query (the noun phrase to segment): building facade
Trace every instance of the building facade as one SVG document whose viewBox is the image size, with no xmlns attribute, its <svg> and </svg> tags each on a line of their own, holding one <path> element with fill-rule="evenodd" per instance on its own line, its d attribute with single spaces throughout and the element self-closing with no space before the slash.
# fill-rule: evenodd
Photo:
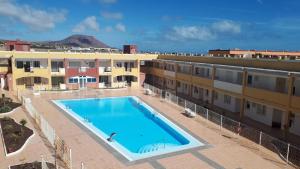
<svg viewBox="0 0 300 169">
<path fill-rule="evenodd" d="M 246 118 L 271 127 L 289 131 L 289 132 L 300 136 L 300 63 L 296 61 L 286 61 L 288 62 L 270 60 L 244 59 L 234 59 L 209 57 L 199 57 L 169 56 L 165 55 L 160 57 L 156 60 L 146 62 L 147 68 L 143 69 L 146 73 L 146 82 L 157 87 L 198 104 L 223 113 L 227 116 L 231 117 Z"/>
<path fill-rule="evenodd" d="M 10 51 L 30 51 L 30 48 L 31 44 L 29 43 L 17 40 L 15 41 L 9 41 L 5 42 L 4 46 L 5 48 L 5 50 Z"/>
<path fill-rule="evenodd" d="M 265 51 L 257 50 L 241 50 L 235 49 L 223 50 L 218 49 L 214 50 L 209 50 L 208 55 L 214 57 L 220 57 L 239 58 L 247 58 L 266 59 L 271 59 L 290 60 L 300 60 L 300 52 L 296 51 L 277 51 L 263 50 Z"/>
<path fill-rule="evenodd" d="M 128 86 L 129 87 L 138 87 L 140 83 L 140 61 L 149 60 L 157 58 L 157 55 L 141 54 L 132 55 L 128 54 L 93 53 L 75 53 L 53 52 L 16 52 L 0 51 L 0 61 L 6 64 L 0 65 L 0 70 L 1 86 L 11 91 L 15 91 L 27 89 L 40 90 L 68 90 L 87 88 L 116 88 Z"/>
<path fill-rule="evenodd" d="M 219 110 L 227 116 L 231 117 L 246 118 L 271 127 L 287 131 L 300 136 L 300 63 L 296 61 L 285 61 L 269 60 L 214 57 L 207 56 L 199 57 L 180 56 L 145 54 L 122 54 L 100 53 L 79 53 L 57 52 L 32 52 L 0 51 L 0 87 L 12 91 L 19 91 L 27 89 L 38 90 L 70 90 L 86 88 L 105 88 L 138 87 L 145 82 L 184 98 L 198 104 L 214 110 Z"/>
</svg>

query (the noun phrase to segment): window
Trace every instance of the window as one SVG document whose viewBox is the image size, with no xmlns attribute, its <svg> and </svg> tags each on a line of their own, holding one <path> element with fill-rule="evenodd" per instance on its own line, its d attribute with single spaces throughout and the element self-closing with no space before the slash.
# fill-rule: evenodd
<svg viewBox="0 0 300 169">
<path fill-rule="evenodd" d="M 34 83 L 37 84 L 41 84 L 41 77 L 34 77 Z"/>
<path fill-rule="evenodd" d="M 95 66 L 95 62 L 90 62 L 88 63 L 89 67 L 90 68 L 94 68 Z"/>
<path fill-rule="evenodd" d="M 224 96 L 224 103 L 227 104 L 231 104 L 231 96 L 225 95 Z"/>
<path fill-rule="evenodd" d="M 24 61 L 18 61 L 16 62 L 16 66 L 18 69 L 22 69 L 24 67 L 23 62 Z"/>
<path fill-rule="evenodd" d="M 33 67 L 38 68 L 40 67 L 40 61 L 34 61 L 33 63 Z"/>
<path fill-rule="evenodd" d="M 197 76 L 200 72 L 198 67 L 196 67 L 195 69 L 195 73 Z"/>
<path fill-rule="evenodd" d="M 210 70 L 208 69 L 206 69 L 206 77 L 210 77 Z"/>
<path fill-rule="evenodd" d="M 122 81 L 122 76 L 117 76 L 117 81 L 120 82 Z"/>
<path fill-rule="evenodd" d="M 206 91 L 206 95 L 208 98 L 209 94 L 209 90 L 208 89 L 204 90 Z"/>
<path fill-rule="evenodd" d="M 248 75 L 248 85 L 252 85 L 252 75 Z"/>
<path fill-rule="evenodd" d="M 69 78 L 69 83 L 78 83 L 78 78 Z"/>
<path fill-rule="evenodd" d="M 257 103 L 257 105 L 256 111 L 257 109 L 256 113 L 259 115 L 264 116 L 266 115 L 265 109 L 267 108 L 263 105 L 258 105 Z"/>
<path fill-rule="evenodd" d="M 218 100 L 218 93 L 216 92 L 214 92 L 214 96 L 215 100 Z"/>
<path fill-rule="evenodd" d="M 122 63 L 121 62 L 117 62 L 116 65 L 116 67 L 122 67 Z"/>
<path fill-rule="evenodd" d="M 87 78 L 87 82 L 90 83 L 95 83 L 96 82 L 96 78 Z"/>
<path fill-rule="evenodd" d="M 79 68 L 81 64 L 80 62 L 72 61 L 69 62 L 69 67 L 74 68 Z"/>
<path fill-rule="evenodd" d="M 198 94 L 198 88 L 196 87 L 194 87 L 194 93 L 197 94 Z"/>
<path fill-rule="evenodd" d="M 247 100 L 246 107 L 247 108 L 245 109 L 250 110 L 250 104 Z"/>
</svg>

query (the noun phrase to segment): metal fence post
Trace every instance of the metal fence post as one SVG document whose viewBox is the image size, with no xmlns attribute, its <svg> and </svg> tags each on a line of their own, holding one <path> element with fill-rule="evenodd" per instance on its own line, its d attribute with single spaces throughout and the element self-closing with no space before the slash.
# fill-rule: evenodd
<svg viewBox="0 0 300 169">
<path fill-rule="evenodd" d="M 178 97 L 179 96 L 176 96 L 177 100 L 177 106 L 179 104 Z"/>
<path fill-rule="evenodd" d="M 185 102 L 185 107 L 184 107 L 186 110 L 186 99 Z"/>
<path fill-rule="evenodd" d="M 72 150 L 70 149 L 69 153 L 69 157 L 70 161 L 69 160 L 70 164 L 70 169 L 72 169 Z"/>
<path fill-rule="evenodd" d="M 222 129 L 223 125 L 223 115 L 221 115 L 220 126 L 220 131 Z"/>
<path fill-rule="evenodd" d="M 42 154 L 41 156 L 41 165 L 42 169 L 44 169 L 44 159 Z"/>
<path fill-rule="evenodd" d="M 288 143 L 287 152 L 286 162 L 289 163 L 289 159 L 290 147 L 290 143 Z"/>
<path fill-rule="evenodd" d="M 208 121 L 208 109 L 206 109 L 206 118 Z"/>
<path fill-rule="evenodd" d="M 260 131 L 259 144 L 260 146 L 262 142 L 262 131 Z"/>
<path fill-rule="evenodd" d="M 195 113 L 197 113 L 197 105 L 195 103 L 194 105 L 195 109 L 194 107 Z"/>
</svg>

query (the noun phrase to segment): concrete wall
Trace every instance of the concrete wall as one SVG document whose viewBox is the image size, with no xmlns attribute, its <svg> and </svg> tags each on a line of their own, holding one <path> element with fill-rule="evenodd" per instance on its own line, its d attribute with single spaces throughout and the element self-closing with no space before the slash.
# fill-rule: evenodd
<svg viewBox="0 0 300 169">
<path fill-rule="evenodd" d="M 295 117 L 291 127 L 290 126 L 290 130 L 288 130 L 292 133 L 300 136 L 300 113 L 295 113 Z"/>
<path fill-rule="evenodd" d="M 240 100 L 232 96 L 230 96 L 231 98 L 230 104 L 226 103 L 225 103 L 224 99 L 225 101 L 225 94 L 220 92 L 216 92 L 218 96 L 214 98 L 214 105 L 232 112 L 240 112 Z"/>
</svg>

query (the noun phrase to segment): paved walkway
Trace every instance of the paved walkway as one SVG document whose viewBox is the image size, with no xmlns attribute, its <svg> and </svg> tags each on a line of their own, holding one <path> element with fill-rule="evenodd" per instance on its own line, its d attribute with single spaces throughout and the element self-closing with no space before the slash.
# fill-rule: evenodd
<svg viewBox="0 0 300 169">
<path fill-rule="evenodd" d="M 66 144 L 72 148 L 73 164 L 74 169 L 79 169 L 82 161 L 87 169 L 98 169 L 141 168 L 145 169 L 158 168 L 182 169 L 229 168 L 235 169 L 240 168 L 247 169 L 260 168 L 269 169 L 290 168 L 276 155 L 262 148 L 258 152 L 256 147 L 253 146 L 246 141 L 242 142 L 238 141 L 243 139 L 237 137 L 228 132 L 218 130 L 210 123 L 205 121 L 199 117 L 192 119 L 186 117 L 181 114 L 183 110 L 175 105 L 162 101 L 158 98 L 151 96 L 147 96 L 143 94 L 142 90 L 128 90 L 117 89 L 113 90 L 92 90 L 77 92 L 51 93 L 43 94 L 40 96 L 31 96 L 33 104 L 46 118 L 55 129 L 58 135 L 65 140 Z M 151 106 L 155 108 L 183 128 L 187 130 L 195 136 L 204 139 L 211 147 L 204 149 L 196 149 L 167 155 L 131 163 L 126 161 L 121 155 L 98 138 L 79 125 L 71 118 L 65 115 L 61 110 L 51 103 L 52 99 L 80 98 L 91 97 L 124 96 L 126 95 L 134 95 L 138 96 Z"/>
<path fill-rule="evenodd" d="M 42 154 L 45 160 L 50 162 L 54 162 L 54 159 L 50 150 L 46 145 L 43 140 L 43 139 L 39 134 L 39 132 L 34 126 L 30 119 L 27 115 L 23 110 L 21 106 L 15 110 L 12 114 L 8 115 L 9 117 L 13 118 L 17 122 L 18 122 L 22 119 L 26 119 L 28 121 L 27 122 L 26 126 L 34 130 L 35 135 L 31 138 L 25 148 L 18 154 L 12 156 L 6 157 L 5 154 L 2 139 L 0 139 L 0 168 L 2 169 L 6 169 L 10 165 L 15 165 L 30 162 L 37 161 L 41 161 L 41 156 Z M 1 115 L 0 114 L 0 118 L 5 116 Z"/>
</svg>

